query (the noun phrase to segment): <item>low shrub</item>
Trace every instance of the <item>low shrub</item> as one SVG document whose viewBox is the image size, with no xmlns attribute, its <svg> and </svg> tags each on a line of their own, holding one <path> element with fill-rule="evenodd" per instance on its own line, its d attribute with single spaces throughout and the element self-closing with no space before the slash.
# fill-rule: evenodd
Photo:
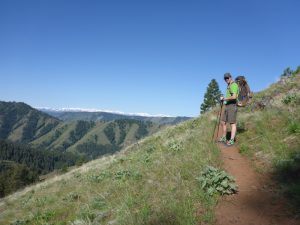
<svg viewBox="0 0 300 225">
<path fill-rule="evenodd" d="M 292 134 L 300 134 L 300 123 L 295 121 L 293 121 L 289 123 L 287 128 L 289 133 Z"/>
<path fill-rule="evenodd" d="M 90 182 L 95 183 L 99 183 L 105 179 L 108 178 L 109 178 L 113 175 L 110 172 L 105 170 L 106 171 L 102 171 L 98 174 L 91 174 L 86 177 L 86 179 Z"/>
<path fill-rule="evenodd" d="M 121 171 L 117 171 L 114 175 L 114 178 L 117 180 L 125 180 L 129 178 L 132 178 L 136 180 L 140 179 L 143 176 L 137 171 L 123 170 L 119 170 Z"/>
<path fill-rule="evenodd" d="M 169 143 L 168 146 L 169 150 L 173 151 L 174 152 L 179 152 L 183 150 L 182 144 L 176 141 L 173 141 Z"/>
<path fill-rule="evenodd" d="M 235 183 L 235 179 L 224 171 L 218 169 L 211 166 L 207 166 L 203 172 L 202 172 L 200 177 L 196 179 L 200 182 L 200 184 L 202 189 L 208 193 L 209 195 L 213 195 L 218 193 L 222 195 L 228 195 L 236 193 L 238 189 L 237 185 Z"/>
<path fill-rule="evenodd" d="M 286 96 L 282 99 L 282 102 L 287 105 L 294 104 L 299 104 L 300 102 L 300 96 L 294 93 L 292 94 L 290 94 Z"/>
</svg>

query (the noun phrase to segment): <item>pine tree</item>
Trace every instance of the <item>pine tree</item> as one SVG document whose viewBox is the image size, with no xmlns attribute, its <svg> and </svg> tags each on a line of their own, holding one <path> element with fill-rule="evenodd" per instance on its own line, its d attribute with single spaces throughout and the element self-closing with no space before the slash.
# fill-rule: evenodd
<svg viewBox="0 0 300 225">
<path fill-rule="evenodd" d="M 210 110 L 215 106 L 216 106 L 218 102 L 221 95 L 221 93 L 219 89 L 219 86 L 216 80 L 214 79 L 212 79 L 207 88 L 207 90 L 204 96 L 204 100 L 202 104 L 201 105 L 200 110 L 201 108 L 201 114 L 202 114 Z"/>
<path fill-rule="evenodd" d="M 300 67 L 299 65 L 295 71 L 293 71 L 293 75 L 300 74 Z"/>
<path fill-rule="evenodd" d="M 289 67 L 284 70 L 282 75 L 280 76 L 283 77 L 289 77 L 295 72 L 289 68 L 291 67 Z"/>
</svg>

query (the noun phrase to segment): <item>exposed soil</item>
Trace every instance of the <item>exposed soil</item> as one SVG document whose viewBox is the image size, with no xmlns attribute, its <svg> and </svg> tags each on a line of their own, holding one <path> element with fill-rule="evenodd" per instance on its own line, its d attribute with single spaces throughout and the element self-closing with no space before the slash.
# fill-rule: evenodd
<svg viewBox="0 0 300 225">
<path fill-rule="evenodd" d="M 295 219 L 288 208 L 285 199 L 276 191 L 276 187 L 269 174 L 265 174 L 263 175 L 256 172 L 253 166 L 247 158 L 242 156 L 236 146 L 227 147 L 220 143 L 219 146 L 224 164 L 224 168 L 227 172 L 235 177 L 237 185 L 239 186 L 239 190 L 237 194 L 229 196 L 222 197 L 216 209 L 216 223 L 219 225 L 233 225 L 231 224 L 240 225 L 300 225 L 300 221 Z"/>
</svg>

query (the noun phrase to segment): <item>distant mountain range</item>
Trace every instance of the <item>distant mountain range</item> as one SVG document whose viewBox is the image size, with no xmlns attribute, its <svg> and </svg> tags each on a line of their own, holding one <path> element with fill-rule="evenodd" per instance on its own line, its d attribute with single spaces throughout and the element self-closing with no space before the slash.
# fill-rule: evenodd
<svg viewBox="0 0 300 225">
<path fill-rule="evenodd" d="M 36 108 L 39 110 L 59 119 L 65 121 L 75 121 L 79 120 L 90 121 L 110 121 L 124 119 L 129 119 L 143 121 L 147 121 L 160 124 L 175 124 L 191 119 L 191 117 L 174 117 L 163 115 L 151 115 L 144 113 L 132 113 L 128 114 L 121 112 L 106 111 L 102 110 L 92 109 L 68 108 L 57 109 L 49 108 Z"/>
<path fill-rule="evenodd" d="M 103 112 L 108 113 L 125 115 L 129 116 L 133 116 L 152 117 L 173 117 L 171 116 L 162 114 L 152 115 L 148 113 L 127 113 L 119 111 L 107 110 L 98 109 L 88 108 L 60 108 L 42 107 L 34 107 L 37 109 L 41 111 L 45 111 L 60 112 Z"/>
<path fill-rule="evenodd" d="M 111 153 L 131 144 L 146 136 L 154 133 L 166 126 L 171 124 L 175 124 L 190 118 L 187 117 L 165 117 L 155 116 L 149 117 L 133 115 L 126 115 L 115 113 L 92 111 L 87 112 L 83 110 L 57 110 L 43 109 L 43 112 L 32 107 L 24 103 L 0 101 L 0 140 L 11 141 L 9 142 L 29 145 L 33 148 L 43 151 L 48 151 L 69 152 L 83 157 L 87 160 L 93 159 L 104 154 Z M 9 158 L 4 159 L 9 161 Z"/>
<path fill-rule="evenodd" d="M 111 154 L 127 146 L 136 142 L 142 138 L 152 134 L 171 124 L 175 124 L 182 121 L 189 119 L 188 117 L 171 117 L 155 116 L 149 117 L 138 115 L 125 115 L 121 113 L 96 111 L 76 110 L 72 109 L 56 110 L 46 109 L 38 110 L 24 103 L 16 102 L 8 102 L 0 101 L 0 182 L 5 185 L 0 187 L 0 198 L 12 192 L 25 185 L 38 180 L 39 175 L 48 173 L 56 169 L 60 169 L 82 163 L 96 158 L 105 154 Z"/>
<path fill-rule="evenodd" d="M 159 130 L 167 124 L 172 124 L 182 121 L 182 118 L 160 117 L 147 117 L 123 115 L 114 113 L 98 112 L 75 112 L 48 110 L 40 111 L 24 103 L 12 102 L 6 102 L 0 101 L 0 139 L 7 140 L 18 143 L 30 144 L 32 147 L 47 150 L 54 150 L 76 152 L 84 155 L 93 158 L 106 153 L 115 151 L 140 139 Z"/>
<path fill-rule="evenodd" d="M 39 175 L 51 172 L 55 169 L 60 169 L 94 159 L 102 155 L 114 153 L 124 147 L 134 143 L 142 138 L 152 134 L 171 124 L 173 124 L 189 119 L 186 117 L 167 117 L 155 116 L 149 117 L 137 115 L 126 115 L 119 113 L 78 110 L 53 110 L 47 109 L 38 110 L 24 103 L 16 102 L 8 102 L 0 101 L 0 181 L 6 186 L 0 186 L 0 198 L 27 184 L 31 183 L 37 180 Z M 25 177 L 21 174 L 27 174 Z"/>
<path fill-rule="evenodd" d="M 24 103 L 0 101 L 0 139 L 18 143 L 29 144 L 33 147 L 45 150 L 57 150 L 78 153 L 89 158 L 94 158 L 105 153 L 117 151 L 117 150 L 159 130 L 165 126 L 171 124 L 175 124 L 190 118 L 187 117 L 163 117 L 157 116 L 149 117 L 133 115 L 126 115 L 115 113 L 92 111 L 87 112 L 83 110 L 60 110 L 42 109 L 43 112 L 32 107 Z"/>
</svg>

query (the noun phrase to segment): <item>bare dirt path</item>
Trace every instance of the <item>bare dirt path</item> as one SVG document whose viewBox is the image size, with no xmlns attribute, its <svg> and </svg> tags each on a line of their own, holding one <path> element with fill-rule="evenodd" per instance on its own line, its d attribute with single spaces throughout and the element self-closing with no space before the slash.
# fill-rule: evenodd
<svg viewBox="0 0 300 225">
<path fill-rule="evenodd" d="M 230 174 L 234 176 L 239 187 L 239 192 L 234 195 L 222 197 L 216 209 L 216 221 L 218 225 L 296 225 L 300 225 L 300 220 L 296 221 L 292 216 L 290 212 L 287 208 L 284 199 L 274 190 L 274 185 L 269 178 L 268 175 L 262 175 L 256 172 L 248 159 L 242 156 L 239 152 L 236 146 L 227 147 L 220 143 L 219 146 L 224 164 L 224 169 Z"/>
</svg>

